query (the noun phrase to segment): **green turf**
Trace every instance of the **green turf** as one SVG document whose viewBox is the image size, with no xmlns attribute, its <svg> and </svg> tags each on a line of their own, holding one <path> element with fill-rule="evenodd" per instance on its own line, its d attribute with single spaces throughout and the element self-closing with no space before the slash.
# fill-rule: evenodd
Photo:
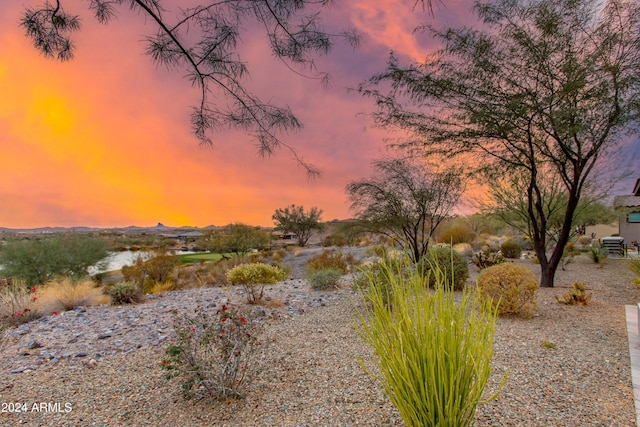
<svg viewBox="0 0 640 427">
<path fill-rule="evenodd" d="M 187 254 L 179 255 L 180 263 L 190 263 L 206 261 L 219 260 L 222 258 L 222 254 L 216 253 L 206 252 L 208 253 L 203 253 Z M 235 254 L 225 254 L 225 256 L 232 256 Z"/>
</svg>

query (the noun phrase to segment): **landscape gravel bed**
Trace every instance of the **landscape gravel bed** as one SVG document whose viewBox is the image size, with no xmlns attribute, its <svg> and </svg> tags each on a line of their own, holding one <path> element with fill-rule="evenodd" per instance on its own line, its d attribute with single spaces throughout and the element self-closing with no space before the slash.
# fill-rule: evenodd
<svg viewBox="0 0 640 427">
<path fill-rule="evenodd" d="M 215 403 L 206 400 L 192 401 L 183 399 L 178 382 L 166 380 L 160 368 L 168 338 L 156 343 L 152 341 L 128 351 L 105 352 L 100 358 L 91 357 L 95 348 L 87 348 L 88 357 L 61 357 L 55 364 L 40 363 L 37 368 L 11 373 L 4 368 L 16 368 L 13 361 L 29 342 L 40 339 L 36 327 L 19 336 L 10 335 L 0 350 L 0 360 L 3 370 L 0 382 L 0 402 L 26 403 L 29 411 L 21 413 L 0 412 L 0 425 L 59 426 L 365 426 L 403 426 L 398 413 L 375 381 L 362 370 L 359 359 L 370 369 L 375 367 L 372 351 L 360 340 L 355 329 L 354 309 L 359 304 L 357 295 L 347 287 L 322 295 L 301 285 L 302 281 L 288 281 L 275 286 L 266 292 L 274 294 L 279 285 L 283 296 L 290 290 L 304 309 L 296 313 L 283 304 L 268 309 L 282 315 L 268 315 L 265 330 L 266 351 L 262 371 L 243 400 Z M 478 407 L 476 426 L 634 426 L 635 418 L 624 307 L 640 301 L 640 294 L 622 260 L 611 260 L 602 268 L 585 258 L 580 258 L 558 273 L 555 288 L 538 290 L 538 309 L 532 319 L 500 318 L 497 325 L 492 377 L 487 394 L 493 392 L 504 375 L 509 375 L 498 399 Z M 83 315 L 88 318 L 118 311 L 125 320 L 155 304 L 188 308 L 190 298 L 202 303 L 201 289 L 172 292 L 139 306 L 88 308 Z M 559 305 L 554 298 L 566 292 L 576 280 L 584 282 L 594 298 L 584 307 Z M 55 331 L 72 339 L 77 332 L 64 321 L 76 321 L 76 313 L 56 317 Z M 154 324 L 163 325 L 171 320 L 169 310 L 153 309 Z M 46 405 L 49 410 L 32 410 L 33 403 Z M 477 273 L 472 265 L 471 285 Z M 538 270 L 529 260 L 520 261 Z"/>
</svg>

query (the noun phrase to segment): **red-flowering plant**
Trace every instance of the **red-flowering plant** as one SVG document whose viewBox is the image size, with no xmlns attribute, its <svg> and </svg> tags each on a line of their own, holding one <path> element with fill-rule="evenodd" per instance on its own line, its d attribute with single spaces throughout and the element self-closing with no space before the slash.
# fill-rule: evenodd
<svg viewBox="0 0 640 427">
<path fill-rule="evenodd" d="M 16 327 L 21 324 L 26 323 L 42 315 L 36 305 L 37 298 L 36 294 L 37 288 L 28 288 L 20 281 L 4 278 L 0 283 L 0 326 L 12 326 Z"/>
<path fill-rule="evenodd" d="M 182 389 L 187 398 L 204 395 L 217 400 L 233 398 L 243 398 L 247 387 L 259 372 L 260 368 L 259 364 L 262 344 L 258 339 L 261 327 L 254 315 L 244 313 L 230 305 L 223 305 L 220 309 L 210 312 L 202 308 L 196 309 L 193 315 L 174 313 L 174 329 L 176 337 L 166 350 L 166 357 L 162 362 L 162 369 L 167 371 L 166 379 L 181 377 L 182 381 Z"/>
</svg>

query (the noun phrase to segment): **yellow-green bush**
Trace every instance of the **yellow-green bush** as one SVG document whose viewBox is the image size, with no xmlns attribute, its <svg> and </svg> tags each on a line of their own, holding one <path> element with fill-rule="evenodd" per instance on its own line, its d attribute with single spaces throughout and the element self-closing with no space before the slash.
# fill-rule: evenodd
<svg viewBox="0 0 640 427">
<path fill-rule="evenodd" d="M 519 242 L 513 239 L 509 239 L 501 244 L 501 252 L 504 257 L 512 259 L 516 259 L 520 258 L 522 252 L 522 248 Z"/>
<path fill-rule="evenodd" d="M 375 377 L 382 385 L 408 427 L 462 427 L 472 425 L 477 406 L 480 402 L 491 371 L 496 312 L 487 301 L 480 300 L 475 293 L 464 289 L 459 302 L 444 280 L 441 272 L 433 271 L 437 278 L 434 292 L 424 286 L 424 277 L 417 271 L 409 267 L 407 260 L 402 263 L 385 260 L 378 265 L 388 283 L 381 287 L 378 282 L 379 274 L 366 274 L 370 285 L 363 290 L 364 297 L 369 303 L 358 312 L 358 332 L 374 350 L 379 374 L 372 373 L 361 363 L 365 371 Z"/>
<path fill-rule="evenodd" d="M 527 267 L 511 263 L 503 263 L 484 269 L 480 274 L 477 280 L 477 285 L 480 296 L 484 299 L 489 301 L 498 310 L 498 314 L 503 315 L 519 315 L 523 317 L 530 317 L 536 306 L 536 292 L 538 288 L 537 279 L 531 270 Z"/>
<path fill-rule="evenodd" d="M 247 292 L 248 302 L 254 304 L 262 300 L 265 285 L 272 284 L 285 279 L 287 274 L 284 270 L 278 267 L 261 263 L 250 263 L 248 264 L 242 264 L 235 267 L 228 271 L 226 275 L 229 281 L 234 284 L 242 284 Z"/>
</svg>

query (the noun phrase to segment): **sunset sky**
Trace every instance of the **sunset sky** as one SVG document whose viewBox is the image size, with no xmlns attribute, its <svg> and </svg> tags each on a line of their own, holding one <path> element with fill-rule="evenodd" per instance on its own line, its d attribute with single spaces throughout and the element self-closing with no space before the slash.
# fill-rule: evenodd
<svg viewBox="0 0 640 427">
<path fill-rule="evenodd" d="M 322 179 L 310 182 L 285 150 L 266 160 L 258 157 L 254 142 L 243 133 L 228 131 L 213 136 L 214 148 L 202 148 L 189 129 L 189 107 L 199 99 L 181 73 L 157 67 L 144 53 L 144 35 L 154 33 L 154 28 L 124 6 L 120 8 L 118 18 L 105 27 L 94 20 L 84 0 L 65 0 L 65 11 L 81 15 L 83 28 L 76 36 L 75 60 L 63 63 L 45 58 L 34 49 L 18 24 L 25 6 L 38 6 L 42 0 L 1 1 L 0 6 L 0 139 L 1 154 L 0 205 L 0 227 L 21 228 L 48 226 L 150 226 L 160 222 L 169 226 L 191 226 L 222 225 L 237 221 L 271 227 L 273 210 L 292 203 L 324 210 L 323 220 L 350 217 L 344 187 L 349 181 L 367 176 L 371 160 L 385 154 L 384 131 L 373 128 L 366 114 L 372 108 L 371 101 L 347 90 L 384 67 L 390 50 L 400 57 L 418 59 L 433 49 L 427 36 L 412 34 L 414 27 L 426 21 L 455 26 L 469 21 L 471 1 L 452 0 L 435 9 L 435 16 L 412 8 L 413 0 L 361 0 L 337 1 L 327 18 L 354 26 L 363 36 L 363 45 L 355 51 L 340 45 L 329 56 L 318 61 L 320 69 L 332 73 L 333 85 L 323 90 L 316 82 L 293 75 L 273 59 L 262 35 L 245 34 L 242 50 L 251 72 L 251 85 L 264 98 L 292 108 L 306 126 L 301 132 L 285 136 L 285 140 L 323 172 Z"/>
</svg>

